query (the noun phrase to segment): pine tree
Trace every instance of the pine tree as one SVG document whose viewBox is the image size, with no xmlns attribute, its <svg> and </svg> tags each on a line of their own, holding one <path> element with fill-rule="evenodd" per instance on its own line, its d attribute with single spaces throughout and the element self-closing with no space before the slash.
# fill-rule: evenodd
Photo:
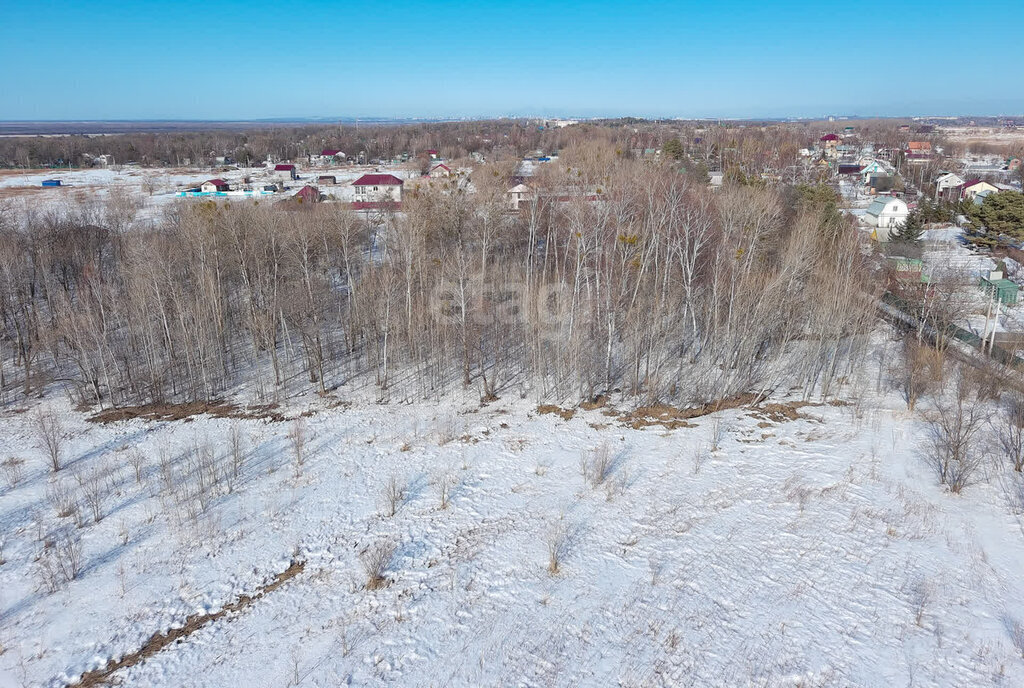
<svg viewBox="0 0 1024 688">
<path fill-rule="evenodd" d="M 908 244 L 920 244 L 924 230 L 924 222 L 920 212 L 916 210 L 909 213 L 904 223 L 895 229 L 890 236 L 890 241 Z"/>
</svg>

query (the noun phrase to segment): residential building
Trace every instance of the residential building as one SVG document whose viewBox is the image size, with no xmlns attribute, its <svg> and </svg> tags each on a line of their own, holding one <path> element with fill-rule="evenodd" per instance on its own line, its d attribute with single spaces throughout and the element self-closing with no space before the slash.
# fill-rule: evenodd
<svg viewBox="0 0 1024 688">
<path fill-rule="evenodd" d="M 962 197 L 973 201 L 978 194 L 984 192 L 993 193 L 999 190 L 995 185 L 977 178 L 974 178 L 964 183 L 962 191 Z"/>
<path fill-rule="evenodd" d="M 909 208 L 904 200 L 890 196 L 879 196 L 870 205 L 864 218 L 866 222 L 877 229 L 872 235 L 877 241 L 888 241 L 891 231 L 905 223 L 909 213 Z"/>
<path fill-rule="evenodd" d="M 433 178 L 450 177 L 452 174 L 452 170 L 444 164 L 438 164 L 433 167 L 429 172 L 429 176 Z"/>
<path fill-rule="evenodd" d="M 837 148 L 841 137 L 833 133 L 829 133 L 821 137 L 819 141 L 824 152 L 827 157 L 836 157 L 837 153 Z"/>
<path fill-rule="evenodd" d="M 931 143 L 927 141 L 910 141 L 905 152 L 907 160 L 912 162 L 917 161 L 924 161 L 931 158 L 932 150 Z"/>
<path fill-rule="evenodd" d="M 534 190 L 528 185 L 521 181 L 510 188 L 507 192 L 508 209 L 513 210 L 517 210 L 525 203 L 531 200 L 534 196 Z"/>
<path fill-rule="evenodd" d="M 401 202 L 403 181 L 394 175 L 388 174 L 366 174 L 351 183 L 355 190 L 356 203 Z"/>
<path fill-rule="evenodd" d="M 936 199 L 951 201 L 958 201 L 961 196 L 964 180 L 957 174 L 950 172 L 939 174 L 935 181 L 936 191 L 935 193 Z"/>
<path fill-rule="evenodd" d="M 298 178 L 297 170 L 295 164 L 276 164 L 274 168 L 275 174 L 283 178 L 294 180 Z"/>
<path fill-rule="evenodd" d="M 204 193 L 226 192 L 230 190 L 229 184 L 225 181 L 221 179 L 213 179 L 205 182 L 200 186 L 200 191 Z"/>
<path fill-rule="evenodd" d="M 306 185 L 291 197 L 302 203 L 317 203 L 321 201 L 322 197 L 318 189 L 310 185 Z"/>
</svg>

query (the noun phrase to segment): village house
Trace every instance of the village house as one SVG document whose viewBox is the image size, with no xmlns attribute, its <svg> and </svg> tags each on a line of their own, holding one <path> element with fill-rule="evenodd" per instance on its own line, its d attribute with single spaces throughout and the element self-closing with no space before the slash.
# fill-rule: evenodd
<svg viewBox="0 0 1024 688">
<path fill-rule="evenodd" d="M 880 196 L 871 203 L 864 217 L 865 221 L 876 228 L 871 237 L 882 242 L 888 241 L 892 230 L 904 224 L 909 214 L 909 208 L 904 200 L 889 196 Z"/>
<path fill-rule="evenodd" d="M 820 143 L 826 157 L 837 157 L 837 148 L 841 137 L 833 133 L 824 135 L 820 139 Z"/>
<path fill-rule="evenodd" d="M 437 178 L 450 177 L 452 174 L 452 170 L 447 166 L 443 164 L 438 164 L 433 167 L 429 172 L 429 176 L 433 178 Z"/>
<path fill-rule="evenodd" d="M 993 193 L 999 191 L 998 187 L 990 183 L 977 178 L 974 178 L 964 183 L 962 190 L 962 198 L 971 200 L 973 201 L 980 193 Z"/>
<path fill-rule="evenodd" d="M 519 182 L 513 186 L 506 192 L 507 196 L 507 202 L 509 210 L 519 210 L 521 205 L 531 200 L 534 196 L 534 191 L 530 186 L 523 182 Z"/>
<path fill-rule="evenodd" d="M 927 141 L 912 141 L 907 144 L 906 154 L 907 160 L 912 162 L 916 161 L 920 162 L 930 159 L 932 151 L 931 143 Z"/>
<path fill-rule="evenodd" d="M 951 172 L 941 173 L 936 179 L 935 184 L 936 189 L 935 196 L 937 200 L 944 200 L 952 202 L 959 201 L 961 197 L 961 193 L 964 181 L 959 175 Z"/>
<path fill-rule="evenodd" d="M 305 185 L 298 192 L 294 194 L 292 198 L 296 199 L 296 201 L 306 203 L 317 203 L 321 201 L 322 197 L 318 189 L 309 185 Z"/>
<path fill-rule="evenodd" d="M 298 179 L 297 170 L 295 164 L 276 164 L 274 168 L 274 173 L 281 178 L 286 179 L 294 180 Z"/>
<path fill-rule="evenodd" d="M 203 183 L 200 187 L 200 192 L 207 193 L 226 192 L 230 190 L 229 184 L 225 181 L 221 179 L 212 179 Z"/>
<path fill-rule="evenodd" d="M 365 174 L 351 184 L 355 191 L 355 198 L 357 203 L 401 202 L 403 181 L 394 175 L 388 174 Z"/>
<path fill-rule="evenodd" d="M 870 160 L 862 161 L 863 165 L 859 173 L 863 184 L 867 186 L 872 186 L 872 179 L 887 177 L 891 176 L 889 168 L 877 160 L 871 159 Z"/>
</svg>

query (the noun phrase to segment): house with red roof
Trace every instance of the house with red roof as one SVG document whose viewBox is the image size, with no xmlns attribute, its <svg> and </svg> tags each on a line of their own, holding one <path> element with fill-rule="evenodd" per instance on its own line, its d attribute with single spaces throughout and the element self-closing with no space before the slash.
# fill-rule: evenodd
<svg viewBox="0 0 1024 688">
<path fill-rule="evenodd" d="M 298 178 L 297 170 L 295 164 L 277 164 L 274 168 L 274 172 L 282 177 L 290 178 L 292 181 Z"/>
<path fill-rule="evenodd" d="M 967 181 L 963 184 L 962 191 L 962 198 L 973 200 L 980 194 L 985 193 L 995 193 L 999 191 L 998 187 L 979 178 L 975 178 Z"/>
<path fill-rule="evenodd" d="M 932 150 L 931 142 L 926 141 L 909 141 L 905 152 L 908 161 L 924 161 L 931 158 Z"/>
<path fill-rule="evenodd" d="M 429 176 L 433 178 L 448 177 L 452 176 L 452 170 L 447 166 L 443 164 L 436 164 L 429 172 Z"/>
<path fill-rule="evenodd" d="M 356 203 L 362 203 L 401 202 L 403 181 L 394 175 L 377 173 L 363 175 L 352 183 L 355 193 Z"/>
<path fill-rule="evenodd" d="M 310 185 L 306 185 L 295 194 L 293 196 L 296 201 L 306 203 L 317 203 L 321 201 L 322 197 L 318 189 Z"/>
<path fill-rule="evenodd" d="M 205 182 L 200 186 L 200 191 L 204 193 L 226 192 L 230 190 L 229 184 L 226 181 L 219 179 L 212 179 Z"/>
<path fill-rule="evenodd" d="M 819 141 L 827 157 L 835 157 L 837 154 L 837 147 L 841 138 L 833 133 L 829 133 L 821 137 Z"/>
</svg>

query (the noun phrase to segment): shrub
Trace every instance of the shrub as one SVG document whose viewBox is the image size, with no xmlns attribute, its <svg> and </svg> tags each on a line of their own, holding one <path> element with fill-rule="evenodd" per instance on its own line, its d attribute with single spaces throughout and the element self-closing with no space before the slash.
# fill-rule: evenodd
<svg viewBox="0 0 1024 688">
<path fill-rule="evenodd" d="M 386 583 L 385 575 L 392 562 L 396 548 L 394 543 L 388 540 L 382 540 L 369 545 L 360 555 L 360 560 L 366 576 L 366 589 L 373 590 L 383 587 Z"/>
</svg>

